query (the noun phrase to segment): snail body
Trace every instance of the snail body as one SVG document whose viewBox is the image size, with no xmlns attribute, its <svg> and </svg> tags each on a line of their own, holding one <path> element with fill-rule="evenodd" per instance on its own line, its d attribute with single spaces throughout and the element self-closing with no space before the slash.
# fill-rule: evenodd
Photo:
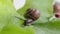
<svg viewBox="0 0 60 34">
<path fill-rule="evenodd" d="M 24 21 L 24 26 L 29 26 L 29 24 L 30 24 L 34 21 L 32 19 L 28 19 Z"/>
</svg>

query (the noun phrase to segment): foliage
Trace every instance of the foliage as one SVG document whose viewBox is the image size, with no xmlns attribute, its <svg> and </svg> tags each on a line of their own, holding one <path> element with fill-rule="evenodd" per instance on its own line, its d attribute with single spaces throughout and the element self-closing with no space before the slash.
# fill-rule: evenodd
<svg viewBox="0 0 60 34">
<path fill-rule="evenodd" d="M 54 18 L 55 19 L 50 21 L 48 20 L 52 17 L 53 13 L 53 8 L 52 1 L 54 0 L 26 0 L 26 3 L 24 7 L 20 9 L 16 12 L 16 9 L 15 9 L 11 0 L 0 0 L 0 34 L 60 34 L 60 19 Z M 40 18 L 34 22 L 34 24 L 29 26 L 25 26 L 21 25 L 25 22 L 24 21 L 17 18 L 14 16 L 17 16 L 23 19 L 25 19 L 24 16 L 25 18 L 24 14 L 27 12 L 25 11 L 29 8 L 35 8 L 39 10 L 41 15 L 40 14 Z"/>
</svg>

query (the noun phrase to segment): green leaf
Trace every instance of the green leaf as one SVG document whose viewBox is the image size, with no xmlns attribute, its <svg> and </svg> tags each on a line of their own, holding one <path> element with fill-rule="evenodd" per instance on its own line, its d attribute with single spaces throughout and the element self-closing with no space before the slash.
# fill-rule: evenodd
<svg viewBox="0 0 60 34">
<path fill-rule="evenodd" d="M 33 25 L 35 27 L 33 29 L 35 30 L 35 34 L 60 34 L 60 19 L 57 19 L 55 18 L 51 21 L 48 20 L 52 17 L 53 13 L 53 5 L 52 4 L 53 0 L 26 0 L 26 2 L 25 6 L 21 9 L 18 10 L 18 13 L 22 16 L 24 17 L 24 13 L 25 14 L 27 9 L 30 8 L 34 8 L 39 10 L 41 14 L 39 19 L 36 21 L 35 21 Z"/>
<path fill-rule="evenodd" d="M 60 34 L 60 19 L 56 19 L 50 22 L 44 23 L 37 23 L 34 25 L 35 33 L 37 34 L 41 33 L 39 34 Z"/>
<path fill-rule="evenodd" d="M 36 22 L 43 23 L 47 22 L 49 17 L 51 17 L 53 12 L 51 11 L 53 11 L 52 8 L 53 8 L 52 5 L 52 0 L 26 0 L 26 3 L 24 7 L 18 10 L 18 13 L 22 16 L 24 17 L 25 14 L 27 9 L 30 8 L 34 8 L 39 10 L 41 14 L 40 17 Z"/>
<path fill-rule="evenodd" d="M 20 24 L 22 22 L 19 22 L 20 20 L 14 16 L 19 16 L 15 9 L 11 0 L 0 0 L 0 34 L 34 34 L 34 29 L 33 31 L 32 27 L 28 27 L 24 28 L 26 27 L 21 27 Z"/>
</svg>

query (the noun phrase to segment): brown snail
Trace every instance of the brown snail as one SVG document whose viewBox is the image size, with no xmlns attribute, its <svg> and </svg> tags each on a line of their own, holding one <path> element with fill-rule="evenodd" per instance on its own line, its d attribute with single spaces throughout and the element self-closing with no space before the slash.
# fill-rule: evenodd
<svg viewBox="0 0 60 34">
<path fill-rule="evenodd" d="M 31 8 L 27 9 L 27 11 L 25 15 L 29 18 L 26 20 L 25 19 L 24 25 L 29 25 L 27 24 L 31 23 L 36 20 L 40 17 L 40 13 L 39 10 Z"/>
<path fill-rule="evenodd" d="M 56 18 L 60 18 L 60 3 L 55 3 L 53 7 L 54 13 Z"/>
<path fill-rule="evenodd" d="M 26 26 L 30 24 L 34 21 L 38 19 L 40 17 L 40 13 L 39 10 L 31 8 L 29 8 L 28 10 L 27 8 L 26 14 L 25 14 L 28 18 L 25 20 L 18 17 L 16 18 L 23 20 L 24 20 L 24 26 Z"/>
</svg>

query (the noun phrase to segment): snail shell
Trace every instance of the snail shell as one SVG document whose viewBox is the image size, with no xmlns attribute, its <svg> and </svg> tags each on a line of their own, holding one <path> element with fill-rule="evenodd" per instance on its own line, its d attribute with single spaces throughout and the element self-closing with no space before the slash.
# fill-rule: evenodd
<svg viewBox="0 0 60 34">
<path fill-rule="evenodd" d="M 57 13 L 58 12 L 60 12 L 60 5 L 59 4 L 55 4 L 53 8 L 55 10 L 53 11 Z"/>
<path fill-rule="evenodd" d="M 33 20 L 37 20 L 40 16 L 40 14 L 39 10 L 31 8 L 30 7 L 27 11 L 26 15 L 31 19 Z"/>
<path fill-rule="evenodd" d="M 60 3 L 56 3 L 53 7 L 55 17 L 58 18 L 60 18 Z"/>
<path fill-rule="evenodd" d="M 31 8 L 27 9 L 26 17 L 27 15 L 28 19 L 26 20 L 25 20 L 24 24 L 25 26 L 28 25 L 39 18 L 40 17 L 40 13 L 39 10 Z"/>
</svg>

